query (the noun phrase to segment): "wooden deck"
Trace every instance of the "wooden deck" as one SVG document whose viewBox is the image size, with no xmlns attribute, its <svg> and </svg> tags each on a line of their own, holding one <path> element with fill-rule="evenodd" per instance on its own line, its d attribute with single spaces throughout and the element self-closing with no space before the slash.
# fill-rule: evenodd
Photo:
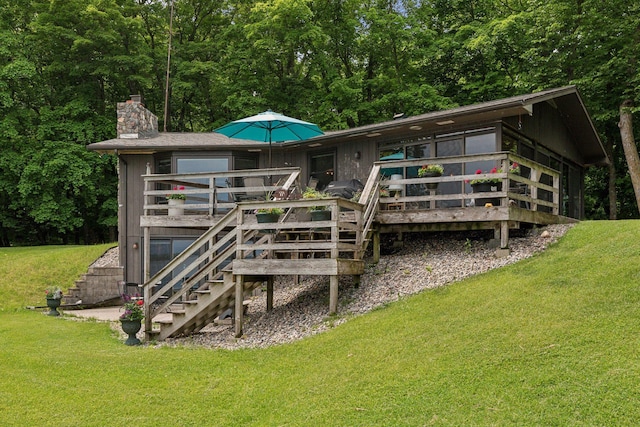
<svg viewBox="0 0 640 427">
<path fill-rule="evenodd" d="M 421 159 L 386 162 L 376 162 L 371 173 L 380 175 L 384 169 L 403 170 L 406 176 L 428 162 L 440 164 L 451 169 L 467 170 L 478 164 L 494 164 L 499 166 L 496 173 L 452 174 L 436 177 L 418 177 L 395 179 L 384 178 L 379 182 L 380 193 L 387 192 L 378 197 L 379 209 L 375 218 L 375 228 L 378 233 L 392 233 L 434 231 L 456 231 L 490 229 L 495 230 L 495 238 L 500 241 L 500 253 L 508 253 L 509 230 L 519 228 L 523 224 L 541 225 L 577 221 L 560 215 L 560 176 L 557 171 L 511 153 L 494 153 L 469 156 L 460 156 L 432 159 Z M 488 180 L 492 182 L 485 191 L 479 192 L 470 184 L 477 180 Z M 517 174 L 501 171 L 509 171 L 509 166 L 516 162 L 523 173 Z"/>
<path fill-rule="evenodd" d="M 575 221 L 559 215 L 559 172 L 507 152 L 481 155 L 430 159 L 452 169 L 466 170 L 475 164 L 496 164 L 505 172 L 514 161 L 527 171 L 526 176 L 507 172 L 471 174 L 450 174 L 437 177 L 418 177 L 414 172 L 426 162 L 422 159 L 375 163 L 358 202 L 338 198 L 322 199 L 322 204 L 331 214 L 329 219 L 312 221 L 307 211 L 319 201 L 300 199 L 299 169 L 294 168 L 183 175 L 145 175 L 145 214 L 140 220 L 145 232 L 145 273 L 146 329 L 160 338 L 197 331 L 229 307 L 234 307 L 236 335 L 242 335 L 243 301 L 246 295 L 263 281 L 267 281 L 267 306 L 272 308 L 274 275 L 324 275 L 330 278 L 329 314 L 337 312 L 339 276 L 350 275 L 359 280 L 364 271 L 364 254 L 369 242 L 373 242 L 374 263 L 380 258 L 380 233 L 428 231 L 493 229 L 502 253 L 508 253 L 509 231 L 524 224 L 545 224 Z M 153 277 L 149 277 L 149 243 L 152 230 L 157 227 L 182 227 L 207 229 L 196 242 Z M 168 191 L 163 186 L 185 185 L 183 193 L 194 201 L 186 204 L 181 215 L 168 215 L 168 206 L 156 201 Z M 264 176 L 268 175 L 272 177 L 279 175 L 276 184 L 262 187 L 217 188 L 221 179 L 230 182 L 241 176 Z M 257 209 L 280 208 L 284 213 L 274 223 L 259 223 L 255 214 Z M 174 312 L 172 320 L 158 332 L 152 332 L 152 318 L 167 311 Z M 235 195 L 260 192 L 266 195 L 260 200 L 229 201 Z M 483 192 L 473 192 L 473 180 L 491 180 L 491 186 Z M 404 171 L 392 179 L 384 176 L 383 171 L 391 168 Z M 185 268 L 184 263 L 193 257 L 197 260 Z"/>
</svg>

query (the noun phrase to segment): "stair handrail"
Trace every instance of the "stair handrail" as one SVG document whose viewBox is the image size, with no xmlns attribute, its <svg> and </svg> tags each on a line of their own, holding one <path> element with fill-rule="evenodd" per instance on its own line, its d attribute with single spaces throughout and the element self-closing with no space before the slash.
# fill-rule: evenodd
<svg viewBox="0 0 640 427">
<path fill-rule="evenodd" d="M 360 256 L 363 256 L 370 241 L 369 234 L 370 234 L 373 221 L 378 210 L 379 202 L 379 192 L 381 175 L 380 174 L 380 165 L 374 164 L 371 170 L 364 188 L 358 202 L 366 207 L 365 208 L 363 216 L 362 237 L 362 247 Z"/>
<path fill-rule="evenodd" d="M 211 227 L 190 245 L 183 252 L 173 259 L 152 277 L 147 280 L 144 284 L 145 318 L 145 328 L 150 328 L 152 319 L 159 311 L 151 309 L 162 295 L 175 285 L 179 283 L 192 269 L 185 269 L 179 273 L 159 289 L 152 293 L 153 287 L 166 278 L 175 270 L 176 266 L 185 263 L 193 254 L 198 254 L 202 247 L 213 240 L 212 239 L 220 233 L 229 227 L 235 227 L 237 207 L 234 207 L 219 221 L 215 225 Z M 223 238 L 215 244 L 205 253 L 199 256 L 196 262 L 201 262 L 206 258 L 214 251 L 219 249 L 228 241 Z M 235 233 L 232 232 L 228 240 L 235 238 Z"/>
<path fill-rule="evenodd" d="M 174 302 L 184 295 L 196 284 L 208 276 L 210 280 L 218 276 L 210 274 L 225 261 L 234 258 L 236 253 L 236 242 L 237 234 L 235 230 L 238 209 L 237 205 L 231 209 L 215 224 L 199 237 L 181 253 L 172 260 L 144 283 L 145 317 L 145 328 L 151 330 L 152 320 L 157 314 L 164 311 Z M 154 292 L 153 287 L 173 273 L 176 267 L 186 263 L 195 253 L 200 255 L 186 267 L 176 274 L 165 284 Z M 288 191 L 298 182 L 300 168 L 293 168 L 282 186 L 278 186 Z M 177 284 L 181 284 L 181 288 L 160 304 L 158 299 Z M 257 234 L 257 230 L 249 230 L 242 235 L 244 239 L 252 238 Z M 202 251 L 203 247 L 210 242 L 214 242 L 207 251 Z M 228 245 L 220 254 L 216 253 L 226 245 Z M 227 231 L 222 237 L 217 236 L 225 230 Z M 185 277 L 191 273 L 190 277 Z"/>
</svg>

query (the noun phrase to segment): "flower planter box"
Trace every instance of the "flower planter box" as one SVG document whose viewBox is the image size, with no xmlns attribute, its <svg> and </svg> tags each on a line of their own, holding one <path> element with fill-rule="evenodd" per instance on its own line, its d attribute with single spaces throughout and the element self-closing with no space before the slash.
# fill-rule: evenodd
<svg viewBox="0 0 640 427">
<path fill-rule="evenodd" d="M 280 214 L 276 213 L 264 212 L 260 212 L 256 213 L 256 219 L 258 223 L 277 223 L 279 219 L 280 215 Z M 276 230 L 272 229 L 264 229 L 266 230 L 261 230 L 262 232 L 269 233 L 275 233 Z"/>
<path fill-rule="evenodd" d="M 128 336 L 124 344 L 130 346 L 140 345 L 141 341 L 135 335 L 140 331 L 141 327 L 141 320 L 137 319 L 133 320 L 121 319 L 120 321 L 123 332 L 127 334 Z"/>
<path fill-rule="evenodd" d="M 496 192 L 502 190 L 502 183 L 497 183 L 485 182 L 483 183 L 477 183 L 471 185 L 473 193 L 477 193 Z M 500 206 L 500 198 L 475 198 L 475 206 L 480 207 L 486 206 L 488 204 L 495 206 Z"/>
</svg>

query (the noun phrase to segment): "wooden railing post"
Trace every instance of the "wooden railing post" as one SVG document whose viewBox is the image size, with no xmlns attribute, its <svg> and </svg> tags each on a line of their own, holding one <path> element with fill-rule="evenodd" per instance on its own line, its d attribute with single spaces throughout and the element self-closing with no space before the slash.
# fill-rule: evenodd
<svg viewBox="0 0 640 427">
<path fill-rule="evenodd" d="M 502 189 L 503 193 L 507 194 L 509 187 L 509 177 L 508 177 L 510 166 L 510 162 L 507 154 L 501 161 L 501 171 L 507 175 L 502 179 Z M 500 197 L 500 206 L 508 206 L 508 198 L 505 197 Z"/>
<path fill-rule="evenodd" d="M 209 201 L 209 207 L 208 211 L 210 216 L 213 216 L 215 212 L 215 177 L 211 177 L 210 179 L 209 177 L 209 193 L 208 197 Z"/>
<path fill-rule="evenodd" d="M 559 175 L 554 175 L 553 180 L 553 186 L 555 190 L 558 190 L 553 193 L 553 200 L 554 206 L 552 212 L 555 216 L 560 214 L 560 179 Z"/>
</svg>

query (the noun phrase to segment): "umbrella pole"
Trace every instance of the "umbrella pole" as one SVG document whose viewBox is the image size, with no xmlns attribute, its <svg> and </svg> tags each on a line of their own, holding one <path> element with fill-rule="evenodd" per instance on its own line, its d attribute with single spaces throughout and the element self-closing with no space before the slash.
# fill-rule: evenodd
<svg viewBox="0 0 640 427">
<path fill-rule="evenodd" d="M 269 129 L 269 145 L 268 166 L 270 170 L 272 167 L 272 144 L 271 133 L 271 129 Z M 268 177 L 269 185 L 272 185 L 272 177 L 270 173 Z"/>
</svg>

